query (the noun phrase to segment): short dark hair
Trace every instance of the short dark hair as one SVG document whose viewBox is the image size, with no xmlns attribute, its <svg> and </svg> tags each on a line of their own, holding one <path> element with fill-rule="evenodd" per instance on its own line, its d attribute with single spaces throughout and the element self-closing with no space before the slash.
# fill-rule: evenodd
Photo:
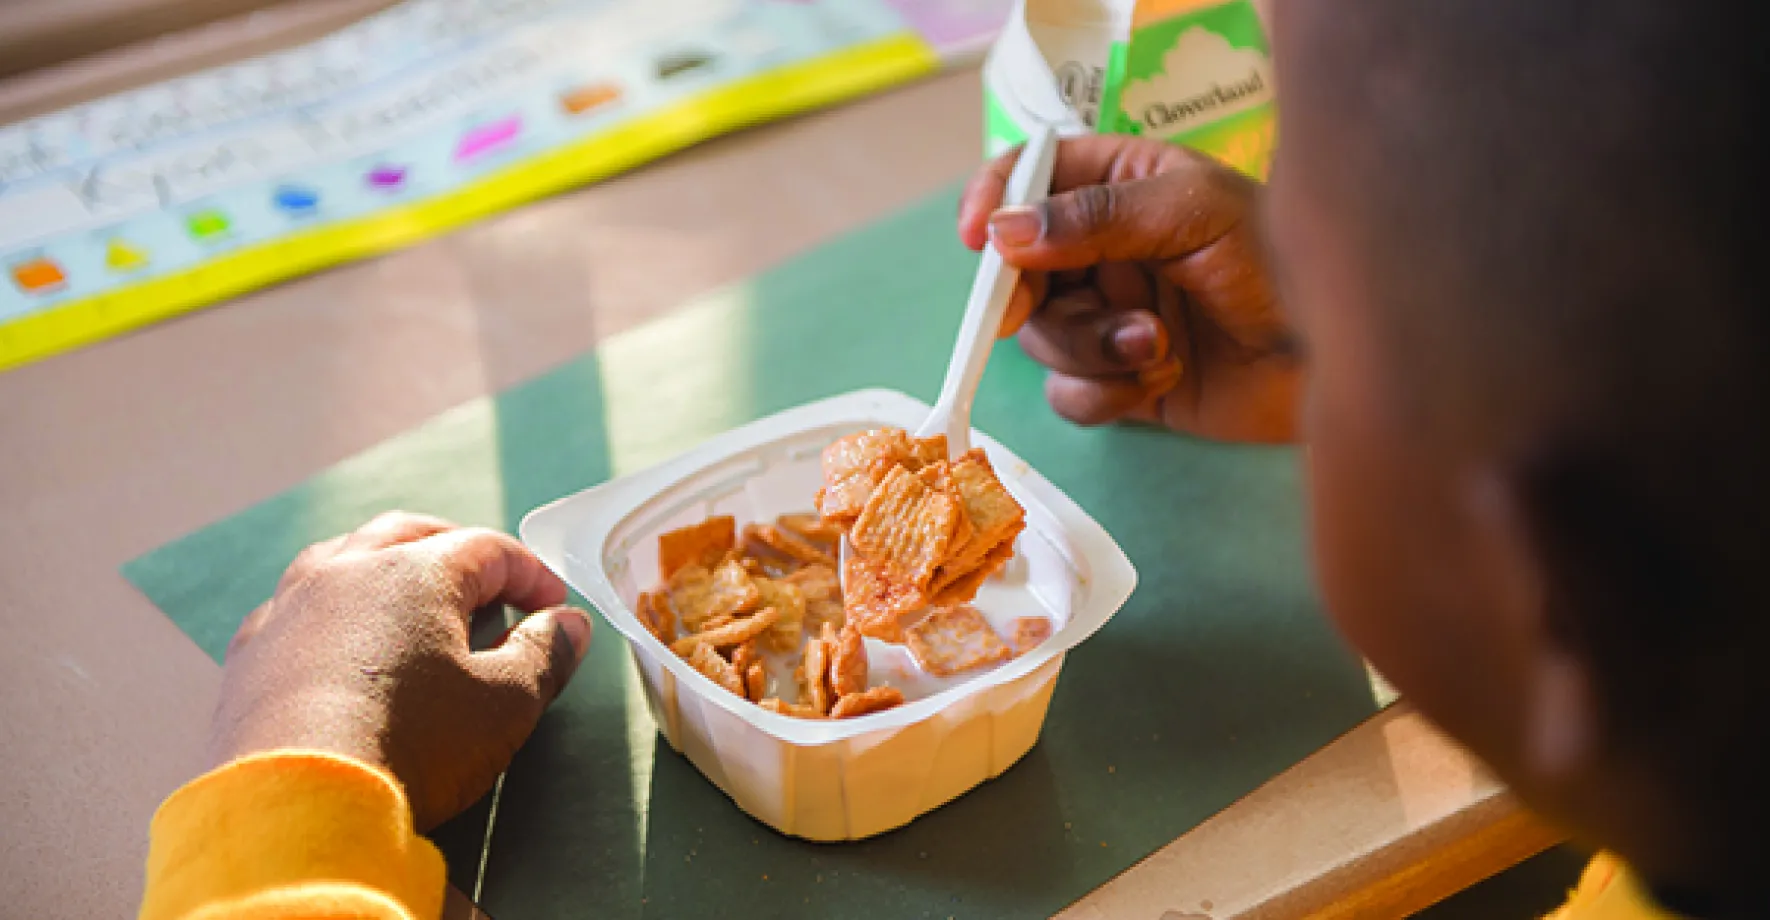
<svg viewBox="0 0 1770 920">
<path fill-rule="evenodd" d="M 1333 163 L 1318 173 L 1362 252 L 1379 261 L 1366 271 L 1398 367 L 1422 385 L 1406 397 L 1423 431 L 1511 458 L 1533 528 L 1561 582 L 1563 628 L 1597 670 L 1611 734 L 1667 777 L 1716 834 L 1761 834 L 1770 661 L 1770 513 L 1770 204 L 1769 35 L 1749 4 L 1656 0 L 1360 0 L 1277 26 L 1309 31 L 1310 79 L 1280 86 L 1280 106 L 1310 106 L 1310 124 L 1343 123 Z"/>
</svg>

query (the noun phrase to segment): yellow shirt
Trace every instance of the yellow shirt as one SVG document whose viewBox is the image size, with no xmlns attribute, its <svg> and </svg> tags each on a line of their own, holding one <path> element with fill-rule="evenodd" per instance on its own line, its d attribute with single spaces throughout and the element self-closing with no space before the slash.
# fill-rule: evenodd
<svg viewBox="0 0 1770 920">
<path fill-rule="evenodd" d="M 429 920 L 440 916 L 445 892 L 445 865 L 436 847 L 413 831 L 410 809 L 401 786 L 388 774 L 349 758 L 331 754 L 290 751 L 252 756 L 230 763 L 186 785 L 163 803 L 152 822 L 142 920 L 297 920 Z"/>
<path fill-rule="evenodd" d="M 1568 903 L 1545 920 L 1677 920 L 1676 916 L 1659 908 L 1649 897 L 1639 881 L 1620 861 L 1608 854 L 1600 854 L 1589 863 Z"/>
<path fill-rule="evenodd" d="M 188 784 L 164 802 L 153 820 L 142 920 L 342 920 L 431 920 L 440 916 L 445 888 L 444 862 L 435 847 L 414 832 L 404 791 L 389 774 L 352 759 L 325 753 L 289 751 L 251 756 L 226 765 Z M 1615 859 L 1601 855 L 1590 864 L 1568 903 L 1546 920 L 1676 920 L 1653 905 L 1635 878 Z"/>
</svg>

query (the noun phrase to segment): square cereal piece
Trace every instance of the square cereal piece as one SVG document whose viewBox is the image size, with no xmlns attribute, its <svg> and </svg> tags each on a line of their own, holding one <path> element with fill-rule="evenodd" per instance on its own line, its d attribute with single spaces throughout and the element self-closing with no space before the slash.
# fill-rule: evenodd
<svg viewBox="0 0 1770 920">
<path fill-rule="evenodd" d="M 839 629 L 847 625 L 847 619 L 842 598 L 839 593 L 822 599 L 807 601 L 804 629 L 808 631 L 815 630 L 826 624 L 832 625 Z"/>
<path fill-rule="evenodd" d="M 734 548 L 735 540 L 735 520 L 731 515 L 711 517 L 700 523 L 665 533 L 659 537 L 658 555 L 661 577 L 667 580 L 685 565 L 695 564 L 710 569 L 716 568 L 726 553 Z"/>
<path fill-rule="evenodd" d="M 950 465 L 950 474 L 960 494 L 966 514 L 973 524 L 977 537 L 991 543 L 998 542 L 1004 534 L 1023 526 L 1025 511 L 1003 485 L 982 449 L 973 448 Z"/>
<path fill-rule="evenodd" d="M 917 474 L 917 478 L 931 490 L 950 496 L 959 509 L 959 521 L 948 549 L 947 557 L 936 570 L 936 580 L 940 568 L 950 565 L 954 557 L 962 554 L 964 548 L 974 543 L 974 528 L 969 517 L 964 511 L 963 501 L 951 473 L 951 466 L 946 461 L 922 468 Z"/>
<path fill-rule="evenodd" d="M 694 563 L 678 569 L 667 581 L 662 591 L 664 604 L 662 604 L 684 628 L 692 630 L 703 624 L 714 615 L 713 611 L 717 604 L 713 596 L 712 571 Z"/>
<path fill-rule="evenodd" d="M 826 622 L 823 627 L 821 637 L 829 654 L 829 677 L 832 691 L 837 698 L 862 692 L 867 688 L 869 675 L 867 654 L 862 634 L 856 628 L 845 628 L 839 632 Z"/>
<path fill-rule="evenodd" d="M 697 632 L 715 617 L 740 615 L 755 609 L 760 601 L 760 593 L 742 563 L 729 559 L 712 572 L 696 564 L 685 565 L 672 576 L 667 589 L 670 607 L 683 628 L 690 632 Z"/>
<path fill-rule="evenodd" d="M 843 524 L 849 524 L 859 515 L 874 487 L 892 470 L 911 454 L 910 439 L 902 429 L 886 428 L 862 432 L 841 438 L 827 446 L 820 457 L 824 484 L 818 496 L 818 511 L 824 518 Z"/>
<path fill-rule="evenodd" d="M 800 562 L 776 551 L 754 538 L 754 534 L 745 534 L 740 537 L 740 547 L 741 561 L 747 571 L 755 578 L 777 579 L 786 577 L 803 566 Z"/>
<path fill-rule="evenodd" d="M 951 466 L 947 463 L 939 463 L 923 467 L 917 472 L 917 476 L 929 487 L 941 491 L 952 491 L 956 489 L 951 473 Z"/>
<path fill-rule="evenodd" d="M 746 672 L 750 664 L 759 661 L 756 650 L 755 643 L 752 641 L 743 643 L 731 649 L 731 653 L 727 656 L 735 671 L 741 674 Z"/>
<path fill-rule="evenodd" d="M 678 640 L 674 647 L 679 654 L 684 654 L 690 643 L 700 643 L 717 649 L 738 646 L 751 641 L 775 624 L 779 614 L 773 607 L 766 607 L 749 616 L 738 617 L 716 627 L 711 627 Z"/>
<path fill-rule="evenodd" d="M 977 584 L 1012 557 L 1012 543 L 1024 529 L 1024 522 L 1019 522 L 998 537 L 981 539 L 975 534 L 946 561 L 936 571 L 929 588 L 931 594 L 942 594 L 951 586 L 970 575 L 982 566 L 989 569 L 976 579 Z"/>
<path fill-rule="evenodd" d="M 902 704 L 905 698 L 897 688 L 886 686 L 878 686 L 859 692 L 844 695 L 832 707 L 829 717 L 839 719 L 857 717 L 889 709 Z"/>
<path fill-rule="evenodd" d="M 722 605 L 715 613 L 734 615 L 742 615 L 757 609 L 760 601 L 760 593 L 745 566 L 738 562 L 728 561 L 723 563 L 713 572 L 712 581 L 715 596 L 721 601 Z"/>
<path fill-rule="evenodd" d="M 793 568 L 809 564 L 834 565 L 834 556 L 788 531 L 770 524 L 751 524 L 744 528 L 745 549 L 755 555 L 754 547 L 760 546 L 792 563 Z"/>
<path fill-rule="evenodd" d="M 826 519 L 840 526 L 849 526 L 860 513 L 876 485 L 893 469 L 899 467 L 896 462 L 886 459 L 880 459 L 866 469 L 827 484 L 816 493 L 816 503 L 820 514 Z"/>
<path fill-rule="evenodd" d="M 764 698 L 759 702 L 759 706 L 766 710 L 780 715 L 805 719 L 824 719 L 828 717 L 811 706 L 797 703 L 788 703 L 776 698 Z"/>
<path fill-rule="evenodd" d="M 968 606 L 940 608 L 906 632 L 906 645 L 922 669 L 933 675 L 944 677 L 1002 662 L 1011 657 L 1011 652 L 976 609 Z"/>
<path fill-rule="evenodd" d="M 838 543 L 843 534 L 841 528 L 834 524 L 824 520 L 814 513 L 795 513 L 782 515 L 777 518 L 777 526 L 833 556 L 836 552 Z"/>
<path fill-rule="evenodd" d="M 834 567 L 815 565 L 803 568 L 782 580 L 799 588 L 805 600 L 804 629 L 815 634 L 824 623 L 829 623 L 840 629 L 845 623 L 840 583 Z"/>
<path fill-rule="evenodd" d="M 1000 482 L 982 449 L 972 449 L 944 470 L 944 477 L 958 493 L 972 532 L 968 540 L 955 548 L 951 558 L 945 561 L 935 575 L 930 588 L 931 593 L 938 595 L 946 593 L 948 587 L 965 578 L 994 554 L 1002 544 L 1013 540 L 1024 528 L 1024 510 Z M 987 571 L 971 580 L 978 585 L 991 573 Z M 969 594 L 961 594 L 960 602 L 968 600 L 976 593 L 973 587 Z"/>
<path fill-rule="evenodd" d="M 820 714 L 827 714 L 834 701 L 828 682 L 828 648 L 820 638 L 813 638 L 806 642 L 801 663 L 796 670 L 800 693 L 800 701 Z"/>
<path fill-rule="evenodd" d="M 927 588 L 937 567 L 947 559 L 965 519 L 959 501 L 952 492 L 932 488 L 915 474 L 901 467 L 892 470 L 872 493 L 849 535 L 852 546 L 859 554 L 888 565 L 891 575 L 918 591 Z"/>
<path fill-rule="evenodd" d="M 688 637 L 692 638 L 702 633 L 721 629 L 736 621 L 738 617 L 734 614 L 727 613 L 716 615 L 708 619 L 701 624 L 699 630 L 690 631 Z"/>
<path fill-rule="evenodd" d="M 845 622 L 867 636 L 894 643 L 902 642 L 902 622 L 928 605 L 923 592 L 892 577 L 883 563 L 865 558 L 856 552 L 845 561 L 846 571 L 843 612 Z"/>
<path fill-rule="evenodd" d="M 809 565 L 780 580 L 799 588 L 807 602 L 834 598 L 839 599 L 840 591 L 840 580 L 833 565 Z"/>
<path fill-rule="evenodd" d="M 635 607 L 636 618 L 660 641 L 668 647 L 675 639 L 676 625 L 674 616 L 667 601 L 655 594 L 648 592 L 639 594 Z"/>
<path fill-rule="evenodd" d="M 945 434 L 939 434 L 926 438 L 910 438 L 908 455 L 903 462 L 913 471 L 918 471 L 923 467 L 946 462 L 949 458 L 948 442 Z"/>
<path fill-rule="evenodd" d="M 766 695 L 767 685 L 767 675 L 766 670 L 760 660 L 749 664 L 744 671 L 748 698 L 754 702 L 761 702 Z"/>
<path fill-rule="evenodd" d="M 937 588 L 930 600 L 937 606 L 954 606 L 967 603 L 974 599 L 986 580 L 1000 570 L 1013 557 L 1014 545 L 1011 539 L 998 545 L 976 566 L 941 585 L 941 579 L 937 576 L 936 582 Z"/>
<path fill-rule="evenodd" d="M 859 432 L 839 438 L 824 449 L 820 458 L 826 484 L 867 469 L 882 458 L 896 464 L 911 454 L 910 438 L 904 429 L 887 427 Z"/>
<path fill-rule="evenodd" d="M 762 640 L 775 651 L 786 652 L 797 650 L 803 639 L 807 605 L 805 594 L 798 584 L 787 580 L 757 579 L 756 584 L 761 596 L 761 606 L 776 609 L 778 616 L 776 621 L 763 636 Z"/>
<path fill-rule="evenodd" d="M 745 697 L 747 688 L 743 680 L 725 659 L 706 643 L 695 642 L 686 650 L 686 654 L 678 652 L 688 664 L 726 690 L 740 697 Z"/>
<path fill-rule="evenodd" d="M 1012 637 L 1010 643 L 1016 656 L 1022 655 L 1032 650 L 1049 638 L 1053 631 L 1053 625 L 1049 617 L 1019 617 L 1012 621 Z"/>
</svg>

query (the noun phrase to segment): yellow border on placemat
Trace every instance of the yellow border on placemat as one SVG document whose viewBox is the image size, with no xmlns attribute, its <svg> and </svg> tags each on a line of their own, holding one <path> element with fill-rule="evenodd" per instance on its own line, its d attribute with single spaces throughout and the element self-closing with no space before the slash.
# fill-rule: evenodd
<svg viewBox="0 0 1770 920">
<path fill-rule="evenodd" d="M 547 195 L 612 176 L 691 145 L 746 126 L 826 106 L 935 72 L 942 65 L 936 52 L 916 34 L 903 33 L 731 83 L 565 147 L 549 151 L 433 198 L 241 250 L 179 273 L 34 313 L 0 326 L 0 372 L 287 279 L 424 240 L 490 214 Z"/>
</svg>

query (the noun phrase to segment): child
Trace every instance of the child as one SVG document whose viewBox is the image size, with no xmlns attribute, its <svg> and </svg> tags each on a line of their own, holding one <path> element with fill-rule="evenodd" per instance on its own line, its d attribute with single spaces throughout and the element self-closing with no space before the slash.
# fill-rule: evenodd
<svg viewBox="0 0 1770 920">
<path fill-rule="evenodd" d="M 1034 210 L 993 211 L 1010 162 L 995 163 L 967 190 L 960 232 L 975 247 L 991 235 L 1010 262 L 1039 271 L 1009 314 L 1027 351 L 1052 368 L 1046 393 L 1057 411 L 1082 423 L 1134 418 L 1214 437 L 1282 439 L 1292 435 L 1297 343 L 1307 343 L 1307 392 L 1297 424 L 1309 451 L 1314 552 L 1325 603 L 1345 633 L 1421 710 L 1476 751 L 1535 809 L 1628 860 L 1664 908 L 1702 916 L 1770 916 L 1770 896 L 1754 884 L 1770 802 L 1756 752 L 1765 749 L 1765 611 L 1759 577 L 1769 566 L 1770 321 L 1755 272 L 1764 254 L 1757 113 L 1766 87 L 1752 30 L 1709 7 L 1656 0 L 1448 2 L 1294 0 L 1275 11 L 1281 141 L 1263 214 L 1243 184 L 1195 156 L 1134 140 L 1095 137 L 1066 146 L 1056 185 L 1077 188 Z M 1652 916 L 1645 898 L 1621 907 L 1636 883 L 1604 860 L 1568 917 Z M 1264 269 L 1255 237 L 1268 240 L 1273 272 Z"/>
<path fill-rule="evenodd" d="M 960 234 L 1031 270 L 1008 320 L 1028 352 L 1052 369 L 1047 395 L 1058 412 L 1081 423 L 1137 419 L 1208 437 L 1307 442 L 1316 563 L 1326 604 L 1347 635 L 1419 708 L 1481 755 L 1535 808 L 1607 850 L 1561 918 L 1770 917 L 1770 899 L 1754 882 L 1769 803 L 1753 753 L 1763 748 L 1766 616 L 1759 573 L 1770 569 L 1767 318 L 1750 273 L 1761 252 L 1758 39 L 1732 5 L 1658 1 L 1289 0 L 1274 20 L 1282 140 L 1270 193 L 1187 152 L 1134 138 L 1085 138 L 1063 144 L 1052 201 L 1037 209 L 995 210 L 1009 162 L 992 163 L 965 194 Z M 309 551 L 230 654 L 211 773 L 177 793 L 156 816 L 145 917 L 258 916 L 275 904 L 301 916 L 434 917 L 441 894 L 440 859 L 411 833 L 401 787 L 424 826 L 484 789 L 582 651 L 588 620 L 559 609 L 531 619 L 501 651 L 468 655 L 463 617 L 489 599 L 545 609 L 564 592 L 520 547 L 489 534 L 397 518 Z M 288 842 L 318 835 L 355 843 L 305 853 Z"/>
</svg>

